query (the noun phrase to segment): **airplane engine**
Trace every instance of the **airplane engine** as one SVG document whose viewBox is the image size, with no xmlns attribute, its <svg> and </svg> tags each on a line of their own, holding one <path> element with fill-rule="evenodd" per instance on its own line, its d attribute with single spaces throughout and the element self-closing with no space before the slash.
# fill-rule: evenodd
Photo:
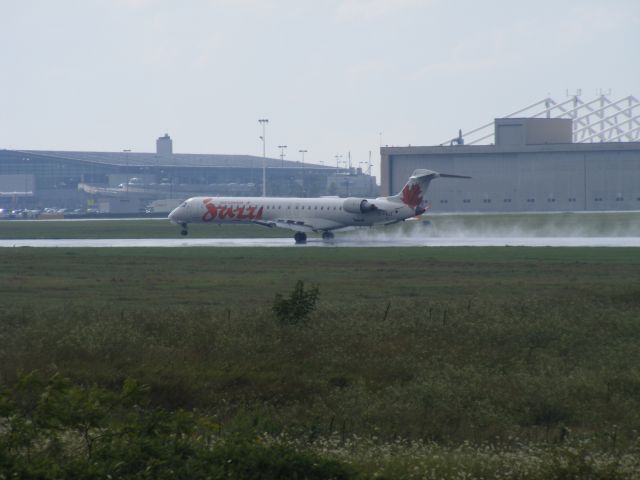
<svg viewBox="0 0 640 480">
<path fill-rule="evenodd" d="M 353 198 L 348 198 L 344 200 L 343 209 L 347 212 L 357 214 L 367 213 L 373 211 L 378 209 L 374 204 L 370 203 L 365 199 Z"/>
</svg>

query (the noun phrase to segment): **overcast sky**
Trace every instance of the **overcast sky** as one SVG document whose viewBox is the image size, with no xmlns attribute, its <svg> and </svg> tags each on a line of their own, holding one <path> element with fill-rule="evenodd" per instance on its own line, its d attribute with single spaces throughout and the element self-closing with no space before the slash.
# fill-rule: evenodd
<svg viewBox="0 0 640 480">
<path fill-rule="evenodd" d="M 509 0 L 63 0 L 0 0 L 0 148 L 154 152 L 156 138 L 166 132 L 174 139 L 174 152 L 193 153 L 262 154 L 260 118 L 268 118 L 267 156 L 279 156 L 278 144 L 288 145 L 286 159 L 300 160 L 299 149 L 309 150 L 304 160 L 335 165 L 335 155 L 351 153 L 353 166 L 366 161 L 370 150 L 378 174 L 379 145 L 432 145 L 511 112 L 550 95 L 561 100 L 580 87 L 584 97 L 595 97 L 597 89 L 612 90 L 612 97 L 640 96 L 640 2 L 636 0 Z"/>
</svg>

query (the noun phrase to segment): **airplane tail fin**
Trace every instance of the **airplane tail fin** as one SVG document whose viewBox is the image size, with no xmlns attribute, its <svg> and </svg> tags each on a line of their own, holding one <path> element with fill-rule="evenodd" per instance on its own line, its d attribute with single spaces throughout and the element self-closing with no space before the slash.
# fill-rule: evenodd
<svg viewBox="0 0 640 480">
<path fill-rule="evenodd" d="M 431 181 L 435 178 L 441 177 L 444 178 L 461 178 L 468 179 L 472 177 L 458 175 L 446 174 L 441 174 L 437 172 L 425 169 L 418 169 L 413 172 L 408 181 L 400 192 L 392 197 L 400 201 L 409 207 L 414 209 L 417 215 L 424 213 L 427 207 L 427 201 L 425 195 Z"/>
</svg>

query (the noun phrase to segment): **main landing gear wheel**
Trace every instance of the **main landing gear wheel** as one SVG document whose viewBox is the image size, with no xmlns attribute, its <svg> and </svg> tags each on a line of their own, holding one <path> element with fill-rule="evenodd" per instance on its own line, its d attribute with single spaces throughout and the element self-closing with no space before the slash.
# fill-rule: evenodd
<svg viewBox="0 0 640 480">
<path fill-rule="evenodd" d="M 181 224 L 182 229 L 180 233 L 181 233 L 182 236 L 186 236 L 188 235 L 187 224 L 185 223 L 183 224 Z"/>
<path fill-rule="evenodd" d="M 307 240 L 307 235 L 303 232 L 296 232 L 294 235 L 294 239 L 296 244 L 305 244 Z"/>
<path fill-rule="evenodd" d="M 334 235 L 332 232 L 328 231 L 324 231 L 322 234 L 322 237 L 323 241 L 328 242 L 332 241 L 334 239 Z"/>
</svg>

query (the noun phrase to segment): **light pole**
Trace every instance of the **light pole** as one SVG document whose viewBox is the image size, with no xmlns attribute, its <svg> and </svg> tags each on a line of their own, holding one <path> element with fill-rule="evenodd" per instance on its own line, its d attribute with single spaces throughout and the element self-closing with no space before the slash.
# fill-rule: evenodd
<svg viewBox="0 0 640 480">
<path fill-rule="evenodd" d="M 281 166 L 284 167 L 284 158 L 285 154 L 284 151 L 287 147 L 287 145 L 279 145 L 278 147 L 281 151 L 280 155 L 281 159 Z"/>
<path fill-rule="evenodd" d="M 305 173 L 304 166 L 304 156 L 307 151 L 306 149 L 301 149 L 300 148 L 299 153 L 301 153 L 302 159 L 302 181 L 304 194 L 305 198 L 307 196 L 306 185 Z"/>
<path fill-rule="evenodd" d="M 24 206 L 25 210 L 27 208 L 28 188 L 28 181 L 29 177 L 28 172 L 29 172 L 28 163 L 26 163 L 24 169 L 25 173 L 24 177 L 25 183 L 23 200 L 24 198 Z M 28 158 L 23 158 L 21 159 L 25 162 L 29 162 L 31 160 Z M 33 191 L 33 185 L 31 188 L 31 194 Z"/>
<path fill-rule="evenodd" d="M 341 159 L 343 155 L 339 154 L 337 154 L 335 155 L 336 163 L 336 169 L 339 170 L 340 159 Z"/>
<path fill-rule="evenodd" d="M 128 178 L 129 172 L 128 173 L 129 167 L 129 154 L 131 151 L 131 149 L 124 149 L 123 152 L 125 153 L 126 161 L 126 167 L 127 173 L 126 171 L 125 188 L 126 195 L 128 198 L 128 194 L 129 176 Z"/>
<path fill-rule="evenodd" d="M 262 192 L 262 196 L 265 197 L 266 195 L 266 125 L 268 124 L 269 120 L 265 118 L 258 120 L 262 127 L 263 133 L 261 137 L 260 137 L 262 141 L 263 145 L 263 159 Z"/>
</svg>

